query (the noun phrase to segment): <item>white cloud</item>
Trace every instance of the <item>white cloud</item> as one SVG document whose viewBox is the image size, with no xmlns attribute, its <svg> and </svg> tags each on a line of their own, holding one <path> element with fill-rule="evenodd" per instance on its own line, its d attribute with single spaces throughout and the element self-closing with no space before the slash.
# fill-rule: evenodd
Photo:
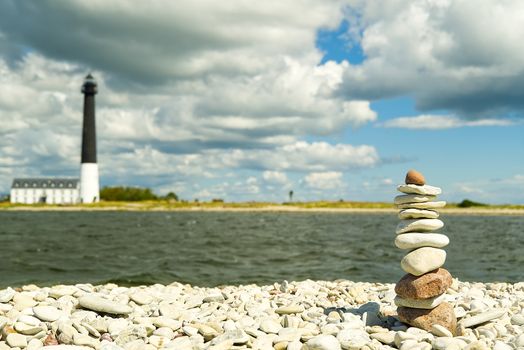
<svg viewBox="0 0 524 350">
<path fill-rule="evenodd" d="M 262 176 L 264 180 L 268 183 L 273 184 L 277 184 L 282 185 L 287 184 L 289 180 L 288 181 L 287 175 L 283 172 L 267 170 L 263 172 Z"/>
<path fill-rule="evenodd" d="M 235 165 L 250 168 L 257 168 L 293 171 L 317 171 L 338 170 L 371 167 L 377 165 L 380 160 L 375 147 L 367 145 L 355 146 L 344 144 L 338 144 L 332 145 L 325 142 L 317 142 L 309 143 L 301 141 L 290 144 L 280 146 L 272 150 L 256 150 L 250 151 L 238 150 L 225 154 L 221 160 L 221 164 L 228 165 Z"/>
<path fill-rule="evenodd" d="M 297 56 L 310 55 L 314 48 L 315 33 L 318 28 L 334 28 L 342 18 L 341 1 L 292 0 L 284 2 L 273 0 L 248 4 L 240 0 L 221 2 L 209 0 L 167 2 L 160 0 L 153 0 L 143 4 L 127 1 L 108 2 L 100 0 L 89 1 L 73 0 L 65 2 L 39 2 L 31 4 L 9 1 L 0 4 L 0 28 L 8 39 L 12 35 L 23 45 L 33 47 L 47 56 L 79 62 L 103 71 L 109 71 L 128 80 L 149 83 L 174 79 L 190 79 L 207 75 L 256 75 L 267 70 L 275 57 L 286 55 Z"/>
<path fill-rule="evenodd" d="M 0 132 L 1 166 L 0 191 L 6 191 L 13 176 L 78 175 L 80 148 L 82 101 L 80 87 L 84 75 L 91 70 L 100 85 L 97 101 L 98 153 L 103 184 L 146 185 L 161 191 L 176 189 L 189 197 L 205 190 L 214 196 L 223 197 L 228 190 L 234 193 L 257 193 L 264 184 L 245 183 L 242 172 L 287 186 L 285 172 L 310 172 L 372 167 L 380 163 L 379 155 L 373 146 L 302 142 L 310 136 L 337 134 L 349 127 L 358 127 L 376 120 L 377 116 L 366 99 L 346 99 L 336 94 L 348 65 L 344 62 L 319 64 L 323 54 L 314 46 L 318 28 L 336 28 L 343 16 L 341 2 L 291 1 L 284 3 L 277 1 L 246 5 L 242 1 L 223 3 L 208 1 L 165 3 L 157 0 L 142 5 L 123 1 L 108 4 L 98 0 L 87 3 L 77 0 L 59 3 L 40 2 L 29 7 L 23 3 L 9 1 L 0 3 L 0 124 L 5 125 Z M 23 19 L 24 24 L 13 20 L 15 16 Z M 276 172 L 269 176 L 264 171 Z"/>
<path fill-rule="evenodd" d="M 304 179 L 306 184 L 310 187 L 315 189 L 326 190 L 334 189 L 339 188 L 344 186 L 342 179 L 342 172 L 336 172 L 330 171 L 332 172 L 316 172 L 308 174 Z"/>
<path fill-rule="evenodd" d="M 487 119 L 494 115 L 503 117 L 508 112 L 522 112 L 524 96 L 523 72 L 524 68 L 524 48 L 518 39 L 524 36 L 524 2 L 517 0 L 485 0 L 481 2 L 441 0 L 437 1 L 362 1 L 350 11 L 350 37 L 361 45 L 365 58 L 361 65 L 350 65 L 345 72 L 342 93 L 353 98 L 371 99 L 409 95 L 415 98 L 417 108 L 422 110 L 447 109 L 471 119 Z"/>
<path fill-rule="evenodd" d="M 422 129 L 433 129 L 431 130 L 465 127 L 494 126 L 508 126 L 513 125 L 517 122 L 507 119 L 490 119 L 468 120 L 461 119 L 454 116 L 446 115 L 418 115 L 420 116 L 404 117 L 400 117 L 388 120 L 377 125 L 388 128 Z"/>
</svg>

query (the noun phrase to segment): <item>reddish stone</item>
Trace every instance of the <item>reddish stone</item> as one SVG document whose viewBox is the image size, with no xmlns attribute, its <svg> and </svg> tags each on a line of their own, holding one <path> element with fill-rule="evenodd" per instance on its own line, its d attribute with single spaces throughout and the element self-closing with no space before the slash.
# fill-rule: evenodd
<svg viewBox="0 0 524 350">
<path fill-rule="evenodd" d="M 43 341 L 43 345 L 46 346 L 59 345 L 59 343 L 55 337 L 51 332 Z"/>
<path fill-rule="evenodd" d="M 399 307 L 397 310 L 399 319 L 403 322 L 415 327 L 423 329 L 430 332 L 433 324 L 438 324 L 446 328 L 454 335 L 456 335 L 457 321 L 453 308 L 449 303 L 445 302 L 435 308 L 430 310 L 426 309 L 419 309 L 403 307 Z"/>
<path fill-rule="evenodd" d="M 429 272 L 420 276 L 416 276 L 409 274 L 404 275 L 395 286 L 395 291 L 397 295 L 403 298 L 414 299 L 425 299 L 434 297 L 444 293 L 452 285 L 452 276 L 445 268 L 439 268 Z"/>
<path fill-rule="evenodd" d="M 419 172 L 413 169 L 408 171 L 406 175 L 405 182 L 406 184 L 423 185 L 425 184 L 425 179 L 423 175 Z"/>
</svg>

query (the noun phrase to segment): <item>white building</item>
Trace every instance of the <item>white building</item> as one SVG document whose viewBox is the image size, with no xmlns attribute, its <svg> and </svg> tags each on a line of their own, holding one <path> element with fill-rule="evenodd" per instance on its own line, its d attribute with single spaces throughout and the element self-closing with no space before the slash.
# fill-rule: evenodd
<svg viewBox="0 0 524 350">
<path fill-rule="evenodd" d="M 36 203 L 49 204 L 75 204 L 80 202 L 80 183 L 78 179 L 66 178 L 15 178 L 11 186 L 10 199 L 11 203 L 36 204 Z"/>
</svg>

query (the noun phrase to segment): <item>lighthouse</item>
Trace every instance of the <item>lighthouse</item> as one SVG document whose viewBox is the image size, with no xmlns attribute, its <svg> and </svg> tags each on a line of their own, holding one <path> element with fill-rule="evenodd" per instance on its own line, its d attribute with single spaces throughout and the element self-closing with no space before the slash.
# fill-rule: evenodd
<svg viewBox="0 0 524 350">
<path fill-rule="evenodd" d="M 95 95 L 97 92 L 97 83 L 90 73 L 86 77 L 82 86 L 82 92 L 84 95 L 83 121 L 82 140 L 80 186 L 80 199 L 82 203 L 93 203 L 99 201 L 99 177 L 97 160 L 96 143 L 95 103 Z"/>
</svg>

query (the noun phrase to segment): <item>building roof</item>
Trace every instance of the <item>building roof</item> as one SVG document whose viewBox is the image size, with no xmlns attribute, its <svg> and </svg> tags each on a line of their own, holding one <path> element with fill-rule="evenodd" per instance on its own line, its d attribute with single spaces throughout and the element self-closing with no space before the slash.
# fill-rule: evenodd
<svg viewBox="0 0 524 350">
<path fill-rule="evenodd" d="M 36 188 L 40 189 L 49 188 L 72 188 L 70 189 L 78 188 L 79 184 L 79 179 L 73 178 L 14 178 L 11 188 Z"/>
</svg>

